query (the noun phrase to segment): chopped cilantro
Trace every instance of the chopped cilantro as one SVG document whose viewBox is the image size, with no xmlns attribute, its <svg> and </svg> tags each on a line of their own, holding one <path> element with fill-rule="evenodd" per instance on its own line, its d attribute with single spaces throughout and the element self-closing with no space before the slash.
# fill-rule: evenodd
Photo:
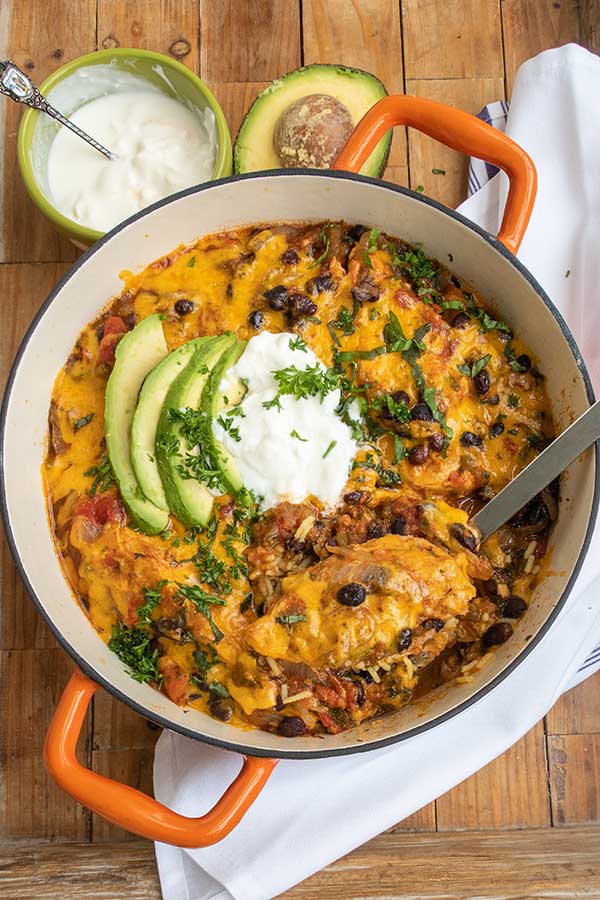
<svg viewBox="0 0 600 900">
<path fill-rule="evenodd" d="M 90 423 L 94 417 L 95 414 L 92 412 L 76 420 L 73 425 L 73 430 L 76 432 Z"/>
<path fill-rule="evenodd" d="M 339 376 L 329 370 L 325 370 L 317 363 L 313 366 L 308 366 L 302 370 L 293 365 L 284 369 L 272 371 L 278 386 L 278 393 L 272 400 L 263 402 L 263 406 L 268 409 L 275 407 L 281 409 L 280 397 L 284 395 L 290 395 L 298 399 L 314 396 L 319 396 L 321 403 L 329 393 L 339 388 Z"/>
<path fill-rule="evenodd" d="M 518 408 L 520 404 L 519 399 L 517 395 L 510 393 L 507 400 L 509 407 L 514 408 Z"/>
<path fill-rule="evenodd" d="M 177 582 L 179 597 L 191 601 L 198 612 L 205 616 L 211 627 L 214 637 L 217 642 L 221 640 L 224 636 L 212 618 L 211 605 L 215 605 L 222 606 L 226 605 L 224 600 L 208 593 L 198 585 L 189 585 Z"/>
<path fill-rule="evenodd" d="M 290 436 L 302 442 L 308 442 L 308 439 L 306 439 L 300 436 L 298 432 L 294 429 L 290 432 Z"/>
<path fill-rule="evenodd" d="M 363 258 L 365 265 L 372 270 L 373 266 L 370 254 L 377 249 L 377 242 L 380 231 L 378 228 L 372 228 L 369 235 Z"/>
<path fill-rule="evenodd" d="M 276 616 L 276 622 L 283 625 L 291 625 L 300 622 L 307 621 L 307 614 L 289 614 L 287 615 Z"/>
<path fill-rule="evenodd" d="M 446 171 L 445 169 L 437 168 L 432 168 L 432 174 L 439 175 L 446 175 Z"/>
<path fill-rule="evenodd" d="M 314 268 L 324 262 L 329 252 L 330 244 L 330 240 L 328 235 L 324 228 L 321 228 L 319 235 L 319 239 L 324 246 L 322 253 L 308 266 L 308 270 Z"/>
<path fill-rule="evenodd" d="M 131 676 L 137 681 L 144 683 L 152 681 L 160 685 L 162 678 L 158 670 L 158 650 L 151 647 L 152 634 L 141 628 L 130 628 L 118 621 L 113 627 L 112 634 L 108 646 L 130 670 Z"/>
<path fill-rule="evenodd" d="M 464 375 L 468 377 L 475 378 L 477 374 L 479 374 L 491 359 L 491 354 L 487 354 L 474 362 L 462 364 L 457 366 L 458 370 Z"/>
<path fill-rule="evenodd" d="M 332 440 L 323 454 L 322 458 L 325 459 L 334 448 L 337 444 L 337 440 Z"/>
<path fill-rule="evenodd" d="M 395 434 L 394 437 L 394 455 L 393 460 L 394 464 L 398 465 L 402 462 L 406 455 L 406 450 L 404 445 L 400 437 Z"/>
<path fill-rule="evenodd" d="M 189 260 L 186 265 L 191 268 L 195 266 L 196 262 L 196 257 L 194 254 Z"/>
<path fill-rule="evenodd" d="M 306 353 L 308 349 L 306 344 L 300 335 L 297 335 L 289 340 L 289 348 L 294 351 L 295 350 L 301 351 Z"/>
<path fill-rule="evenodd" d="M 142 592 L 144 596 L 144 602 L 137 610 L 137 621 L 141 624 L 150 624 L 152 617 L 152 613 L 155 608 L 160 602 L 162 589 L 168 582 L 167 580 L 162 580 L 157 583 L 156 588 L 142 587 Z"/>
<path fill-rule="evenodd" d="M 114 483 L 114 477 L 109 458 L 105 457 L 102 462 L 96 466 L 92 466 L 84 472 L 84 476 L 93 478 L 91 486 L 88 492 L 89 496 L 93 497 L 97 491 L 104 492 Z"/>
<path fill-rule="evenodd" d="M 226 432 L 229 433 L 233 440 L 237 442 L 241 442 L 241 435 L 240 437 L 239 427 L 233 425 L 233 422 L 231 417 L 226 418 L 221 415 L 217 417 L 217 421 Z"/>
</svg>

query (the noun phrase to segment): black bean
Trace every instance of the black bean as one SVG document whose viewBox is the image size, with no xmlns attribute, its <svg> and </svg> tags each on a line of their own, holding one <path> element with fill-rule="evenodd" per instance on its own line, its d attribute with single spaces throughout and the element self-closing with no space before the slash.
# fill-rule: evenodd
<svg viewBox="0 0 600 900">
<path fill-rule="evenodd" d="M 511 596 L 505 602 L 502 609 L 502 615 L 507 618 L 514 619 L 520 618 L 527 609 L 527 605 L 523 599 L 517 596 Z"/>
<path fill-rule="evenodd" d="M 363 234 L 367 231 L 366 227 L 360 224 L 349 227 L 347 234 L 353 241 L 358 242 Z"/>
<path fill-rule="evenodd" d="M 404 652 L 411 646 L 413 634 L 412 629 L 408 628 L 403 628 L 399 633 L 397 638 L 396 645 L 398 652 Z"/>
<path fill-rule="evenodd" d="M 306 289 L 313 294 L 319 294 L 328 290 L 332 290 L 335 286 L 333 279 L 329 273 L 324 273 L 311 279 L 306 284 Z"/>
<path fill-rule="evenodd" d="M 180 299 L 175 302 L 174 307 L 176 313 L 181 316 L 184 316 L 190 313 L 195 309 L 195 305 L 192 301 L 185 299 Z"/>
<path fill-rule="evenodd" d="M 410 400 L 409 396 L 405 390 L 399 390 L 392 393 L 391 397 L 394 402 L 398 404 L 404 403 L 405 405 L 409 404 Z"/>
<path fill-rule="evenodd" d="M 281 260 L 286 265 L 296 265 L 299 261 L 299 256 L 296 250 L 292 248 L 288 248 L 282 255 Z"/>
<path fill-rule="evenodd" d="M 473 433 L 474 432 L 467 431 L 462 434 L 460 440 L 461 444 L 466 447 L 476 446 L 477 447 L 481 446 L 483 441 L 482 437 Z"/>
<path fill-rule="evenodd" d="M 367 593 L 365 587 L 359 583 L 351 582 L 339 588 L 336 596 L 339 603 L 346 606 L 352 607 L 356 607 L 362 604 L 366 599 Z"/>
<path fill-rule="evenodd" d="M 258 330 L 262 328 L 264 324 L 264 314 L 259 310 L 253 310 L 248 317 L 248 322 L 250 326 Z"/>
<path fill-rule="evenodd" d="M 436 452 L 440 452 L 444 448 L 445 444 L 445 437 L 440 431 L 430 436 L 429 441 L 429 446 L 432 451 Z"/>
<path fill-rule="evenodd" d="M 287 289 L 282 285 L 278 285 L 264 292 L 264 296 L 268 302 L 271 309 L 278 311 L 283 310 L 287 303 Z"/>
<path fill-rule="evenodd" d="M 462 329 L 466 328 L 470 322 L 470 318 L 465 312 L 459 311 L 452 320 L 451 324 L 453 328 Z"/>
<path fill-rule="evenodd" d="M 493 438 L 500 436 L 504 432 L 505 428 L 503 422 L 497 421 L 490 426 L 489 434 Z"/>
<path fill-rule="evenodd" d="M 404 516 L 398 515 L 393 518 L 390 527 L 390 533 L 398 535 L 404 535 L 406 532 L 406 520 Z"/>
<path fill-rule="evenodd" d="M 386 531 L 384 524 L 380 520 L 376 520 L 368 524 L 367 531 L 367 537 L 370 539 L 374 539 L 379 538 L 385 535 Z"/>
<path fill-rule="evenodd" d="M 484 368 L 475 375 L 473 380 L 475 388 L 478 394 L 483 395 L 488 392 L 491 384 L 490 376 L 486 369 Z"/>
<path fill-rule="evenodd" d="M 417 403 L 411 410 L 411 418 L 414 420 L 430 422 L 434 421 L 433 413 L 426 403 Z"/>
<path fill-rule="evenodd" d="M 356 698 L 356 702 L 359 706 L 363 705 L 366 699 L 366 696 L 363 683 L 360 679 L 356 678 L 357 679 L 349 679 L 355 686 L 357 690 Z"/>
<path fill-rule="evenodd" d="M 507 567 L 493 567 L 493 578 L 497 583 L 508 584 L 512 580 L 513 574 L 512 570 Z"/>
<path fill-rule="evenodd" d="M 513 633 L 513 628 L 509 623 L 503 622 L 498 622 L 487 629 L 483 636 L 483 643 L 485 647 L 495 646 L 503 643 L 509 639 Z"/>
<path fill-rule="evenodd" d="M 288 318 L 292 321 L 296 321 L 304 317 L 314 315 L 317 311 L 318 307 L 310 298 L 303 294 L 296 292 L 289 295 L 288 300 L 288 307 L 287 312 Z"/>
<path fill-rule="evenodd" d="M 360 491 L 352 491 L 344 494 L 344 501 L 349 504 L 356 504 L 360 502 L 364 493 Z"/>
<path fill-rule="evenodd" d="M 498 394 L 493 394 L 488 397 L 486 402 L 490 405 L 494 406 L 498 405 L 499 401 L 499 397 Z"/>
<path fill-rule="evenodd" d="M 473 551 L 477 550 L 478 542 L 476 535 L 468 528 L 464 525 L 459 523 L 453 523 L 450 528 L 450 531 L 453 537 L 463 546 L 467 549 Z"/>
<path fill-rule="evenodd" d="M 374 302 L 378 300 L 380 295 L 380 288 L 368 279 L 365 279 L 351 289 L 352 298 L 361 303 L 366 302 Z"/>
<path fill-rule="evenodd" d="M 221 699 L 209 703 L 209 712 L 213 717 L 225 722 L 229 721 L 231 719 L 233 711 L 231 705 L 228 701 Z"/>
<path fill-rule="evenodd" d="M 307 726 L 301 717 L 297 716 L 287 716 L 282 718 L 278 724 L 277 729 L 279 735 L 289 738 L 298 737 L 307 733 Z"/>
<path fill-rule="evenodd" d="M 306 542 L 300 541 L 294 537 L 290 537 L 285 542 L 285 546 L 288 551 L 295 553 L 300 553 L 305 551 L 307 547 Z"/>
<path fill-rule="evenodd" d="M 421 465 L 426 461 L 429 456 L 429 448 L 428 444 L 418 444 L 412 449 L 408 455 L 408 461 L 413 465 Z"/>
<path fill-rule="evenodd" d="M 423 620 L 420 624 L 421 629 L 425 631 L 430 630 L 434 630 L 437 632 L 441 631 L 444 627 L 445 623 L 444 620 L 437 618 L 430 618 Z"/>
<path fill-rule="evenodd" d="M 363 681 L 367 684 L 371 684 L 375 681 L 372 675 L 368 670 L 362 670 L 357 673 Z"/>
<path fill-rule="evenodd" d="M 523 370 L 524 371 L 530 371 L 532 364 L 531 358 L 526 354 L 522 354 L 517 357 L 516 361 Z"/>
</svg>

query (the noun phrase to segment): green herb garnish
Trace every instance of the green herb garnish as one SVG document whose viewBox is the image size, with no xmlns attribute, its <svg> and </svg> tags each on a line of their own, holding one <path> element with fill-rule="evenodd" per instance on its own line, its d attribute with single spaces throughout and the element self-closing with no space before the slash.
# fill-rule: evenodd
<svg viewBox="0 0 600 900">
<path fill-rule="evenodd" d="M 231 417 L 226 418 L 220 415 L 217 417 L 217 421 L 226 432 L 231 436 L 234 441 L 239 442 L 241 441 L 241 435 L 240 437 L 239 427 L 235 426 L 234 425 Z"/>
<path fill-rule="evenodd" d="M 307 614 L 289 614 L 287 615 L 276 616 L 276 622 L 283 625 L 291 625 L 300 622 L 307 621 Z"/>
<path fill-rule="evenodd" d="M 73 430 L 76 432 L 90 423 L 94 417 L 95 414 L 92 412 L 76 420 L 73 425 Z"/>
<path fill-rule="evenodd" d="M 325 459 L 334 448 L 337 444 L 337 440 L 332 440 L 323 454 L 322 458 Z"/>
<path fill-rule="evenodd" d="M 190 268 L 194 267 L 196 263 L 196 257 L 194 254 L 189 260 L 186 265 Z"/>
<path fill-rule="evenodd" d="M 290 436 L 302 442 L 308 442 L 308 439 L 306 439 L 300 436 L 298 432 L 294 429 L 290 432 Z"/>
<path fill-rule="evenodd" d="M 321 228 L 319 235 L 319 239 L 324 245 L 324 249 L 320 256 L 311 263 L 307 268 L 310 269 L 314 268 L 324 262 L 327 257 L 329 251 L 330 245 L 330 241 L 329 237 L 324 228 Z"/>
<path fill-rule="evenodd" d="M 507 400 L 509 407 L 514 408 L 518 408 L 520 404 L 519 399 L 517 395 L 510 393 Z"/>
<path fill-rule="evenodd" d="M 377 249 L 377 242 L 380 231 L 378 228 L 372 228 L 369 235 L 363 258 L 366 266 L 371 269 L 373 268 L 373 264 L 370 255 L 373 252 Z"/>
<path fill-rule="evenodd" d="M 296 350 L 301 351 L 306 353 L 308 349 L 306 344 L 300 335 L 296 335 L 296 337 L 289 340 L 289 348 L 292 350 Z"/>
<path fill-rule="evenodd" d="M 208 593 L 198 585 L 189 585 L 177 582 L 178 596 L 191 602 L 199 613 L 205 616 L 209 623 L 216 641 L 220 641 L 224 636 L 212 618 L 211 607 L 213 605 L 222 606 L 226 605 L 225 600 Z"/>
<path fill-rule="evenodd" d="M 106 456 L 101 463 L 96 466 L 92 466 L 84 472 L 84 476 L 94 478 L 88 493 L 91 498 L 98 492 L 102 493 L 108 490 L 114 482 L 114 477 L 109 459 Z"/>
<path fill-rule="evenodd" d="M 475 378 L 477 374 L 479 374 L 491 359 L 491 354 L 486 354 L 485 356 L 471 363 L 467 363 L 457 366 L 458 370 L 464 375 L 468 377 Z"/>
<path fill-rule="evenodd" d="M 144 683 L 152 681 L 160 685 L 163 679 L 158 670 L 158 661 L 159 653 L 157 649 L 152 649 L 151 645 L 152 635 L 143 628 L 130 628 L 118 621 L 114 626 L 108 646 L 129 669 L 132 677 L 137 681 Z"/>
<path fill-rule="evenodd" d="M 144 596 L 144 602 L 137 610 L 137 621 L 141 624 L 151 624 L 152 613 L 155 608 L 160 602 L 162 589 L 168 582 L 167 580 L 162 580 L 157 583 L 155 588 L 142 587 L 142 592 Z"/>
<path fill-rule="evenodd" d="M 273 375 L 278 387 L 277 395 L 271 400 L 263 402 L 263 406 L 268 409 L 275 407 L 281 409 L 280 397 L 284 395 L 291 395 L 297 399 L 301 399 L 313 396 L 319 396 L 321 403 L 329 393 L 339 388 L 339 376 L 329 370 L 325 370 L 316 362 L 313 366 L 308 366 L 302 370 L 295 366 L 291 366 L 284 369 L 273 371 Z"/>
</svg>

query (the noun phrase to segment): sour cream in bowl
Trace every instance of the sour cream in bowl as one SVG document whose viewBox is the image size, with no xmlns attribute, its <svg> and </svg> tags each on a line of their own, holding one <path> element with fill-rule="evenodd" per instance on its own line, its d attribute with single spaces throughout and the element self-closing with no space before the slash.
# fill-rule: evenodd
<svg viewBox="0 0 600 900">
<path fill-rule="evenodd" d="M 18 165 L 29 195 L 45 216 L 78 246 L 85 248 L 102 236 L 107 230 L 152 203 L 192 185 L 232 174 L 231 139 L 224 114 L 212 92 L 190 69 L 175 60 L 152 51 L 121 48 L 81 56 L 58 69 L 39 86 L 50 103 L 119 157 L 110 161 L 42 112 L 29 108 L 22 117 L 18 135 Z"/>
</svg>

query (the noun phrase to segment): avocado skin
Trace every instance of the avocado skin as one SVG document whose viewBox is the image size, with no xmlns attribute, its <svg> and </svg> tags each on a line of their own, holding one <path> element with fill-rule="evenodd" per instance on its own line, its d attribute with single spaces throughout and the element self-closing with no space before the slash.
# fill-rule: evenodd
<svg viewBox="0 0 600 900">
<path fill-rule="evenodd" d="M 156 458 L 168 505 L 174 516 L 187 527 L 206 525 L 210 517 L 213 504 L 213 496 L 207 487 L 194 479 L 183 478 L 177 467 L 181 464 L 181 455 L 167 452 L 169 441 L 177 440 L 182 445 L 179 423 L 170 421 L 168 411 L 172 408 L 199 408 L 203 391 L 211 371 L 235 339 L 233 335 L 227 334 L 222 336 L 204 338 L 188 364 L 172 384 L 164 401 L 157 429 Z"/>
<path fill-rule="evenodd" d="M 260 129 L 260 118 L 269 112 L 269 97 L 288 82 L 303 79 L 307 81 L 306 95 L 314 93 L 328 93 L 316 89 L 315 84 L 310 84 L 311 77 L 326 74 L 330 77 L 339 74 L 342 78 L 361 79 L 369 82 L 374 89 L 373 104 L 388 94 L 384 84 L 373 74 L 361 69 L 344 66 L 340 64 L 329 64 L 316 63 L 294 70 L 276 79 L 257 96 L 244 117 L 237 133 L 233 150 L 233 174 L 241 174 L 260 169 L 247 167 L 244 158 L 245 149 L 244 143 L 248 144 L 248 134 L 253 141 L 255 129 L 257 142 L 261 140 Z M 380 141 L 361 174 L 373 177 L 381 178 L 388 163 L 392 138 L 391 129 Z M 263 170 L 281 167 L 268 165 Z"/>
<path fill-rule="evenodd" d="M 223 402 L 223 396 L 219 388 L 220 384 L 228 369 L 235 364 L 245 349 L 247 341 L 237 341 L 232 348 L 224 353 L 211 372 L 203 392 L 201 407 L 211 420 L 210 435 L 211 451 L 222 473 L 223 481 L 231 493 L 237 494 L 243 485 L 234 463 L 226 449 L 215 439 L 212 423 L 224 407 Z"/>
<path fill-rule="evenodd" d="M 118 488 L 124 503 L 135 526 L 146 534 L 158 534 L 168 526 L 169 514 L 149 501 L 142 492 L 132 466 L 130 454 L 130 430 L 140 388 L 147 374 L 167 353 L 167 347 L 162 328 L 160 315 L 155 314 L 143 319 L 134 329 L 123 337 L 116 348 L 114 367 L 108 380 L 105 396 L 105 436 L 108 454 Z"/>
</svg>

